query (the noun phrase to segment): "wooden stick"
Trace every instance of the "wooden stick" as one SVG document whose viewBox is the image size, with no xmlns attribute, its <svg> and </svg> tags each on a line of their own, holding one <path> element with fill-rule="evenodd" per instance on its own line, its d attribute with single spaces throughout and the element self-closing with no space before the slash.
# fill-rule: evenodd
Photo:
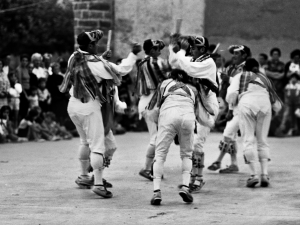
<svg viewBox="0 0 300 225">
<path fill-rule="evenodd" d="M 180 33 L 182 21 L 181 17 L 180 19 L 178 19 L 176 20 L 176 24 L 175 33 Z"/>
<path fill-rule="evenodd" d="M 218 43 L 212 53 L 212 54 L 216 53 L 220 45 L 220 43 Z"/>
<path fill-rule="evenodd" d="M 107 47 L 107 51 L 110 50 L 111 40 L 112 34 L 112 30 L 109 30 L 108 34 Z"/>
</svg>

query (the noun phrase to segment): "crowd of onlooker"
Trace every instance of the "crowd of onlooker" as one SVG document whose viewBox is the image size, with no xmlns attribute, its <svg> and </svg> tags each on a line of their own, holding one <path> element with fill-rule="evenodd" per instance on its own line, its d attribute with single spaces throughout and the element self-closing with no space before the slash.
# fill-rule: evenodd
<svg viewBox="0 0 300 225">
<path fill-rule="evenodd" d="M 43 55 L 36 53 L 31 56 L 25 55 L 21 55 L 19 65 L 15 68 L 10 68 L 10 55 L 0 61 L 0 143 L 28 141 L 56 141 L 62 139 L 69 139 L 78 135 L 74 126 L 67 113 L 67 107 L 69 94 L 59 92 L 59 87 L 63 80 L 64 74 L 67 68 L 67 62 L 62 60 L 53 60 L 52 55 L 47 53 Z M 278 113 L 273 114 L 269 135 L 280 137 L 300 135 L 299 129 L 300 107 L 300 51 L 298 48 L 290 53 L 290 61 L 286 63 L 280 62 L 281 52 L 279 48 L 273 48 L 270 52 L 269 58 L 265 53 L 259 54 L 258 61 L 260 65 L 259 71 L 267 75 L 274 85 L 278 94 L 284 103 L 284 108 Z M 133 71 L 127 76 L 123 77 L 122 84 L 118 87 L 120 100 L 127 103 L 132 109 L 130 114 L 123 115 L 119 114 L 115 114 L 115 127 L 113 131 L 116 134 L 121 134 L 127 131 L 146 131 L 147 127 L 144 121 L 139 119 L 137 110 L 138 96 L 134 95 L 134 91 L 136 75 L 136 66 Z M 223 99 L 219 98 L 220 106 L 220 112 L 214 130 L 222 132 L 226 124 L 226 115 L 228 108 L 226 103 Z M 230 65 L 231 60 L 226 61 L 219 53 L 213 53 L 212 56 L 216 63 L 218 70 L 218 76 L 221 82 L 221 74 L 226 66 Z M 216 47 L 212 44 L 211 51 Z M 122 60 L 117 60 L 117 65 Z"/>
<path fill-rule="evenodd" d="M 260 66 L 257 70 L 267 76 L 273 83 L 278 95 L 284 103 L 283 109 L 277 113 L 273 112 L 271 124 L 269 132 L 269 136 L 283 137 L 300 135 L 299 129 L 300 121 L 300 71 L 300 49 L 293 50 L 290 54 L 290 60 L 286 64 L 280 60 L 281 54 L 281 50 L 278 48 L 272 48 L 269 55 L 263 53 L 259 54 L 257 61 L 258 61 Z M 215 130 L 222 131 L 226 124 L 226 110 L 228 110 L 223 99 L 219 99 L 223 107 L 217 121 Z M 227 66 L 231 61 L 227 62 L 218 54 L 213 54 L 218 70 L 218 74 L 220 74 L 224 71 L 223 68 Z"/>
<path fill-rule="evenodd" d="M 62 139 L 70 139 L 74 136 L 78 135 L 74 126 L 68 116 L 67 109 L 68 100 L 69 96 L 60 92 L 59 87 L 63 80 L 63 74 L 66 70 L 67 62 L 52 62 L 52 55 L 35 53 L 30 57 L 27 55 L 21 55 L 19 64 L 17 68 L 11 68 L 10 63 L 11 57 L 7 56 L 4 60 L 0 60 L 0 143 L 30 141 L 56 141 Z"/>
</svg>

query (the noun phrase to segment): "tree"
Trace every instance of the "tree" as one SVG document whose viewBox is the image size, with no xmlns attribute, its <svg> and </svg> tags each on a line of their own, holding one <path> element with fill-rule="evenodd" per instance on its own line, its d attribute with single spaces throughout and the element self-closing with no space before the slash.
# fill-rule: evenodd
<svg viewBox="0 0 300 225">
<path fill-rule="evenodd" d="M 72 53 L 74 46 L 73 13 L 72 4 L 68 1 L 64 1 L 64 8 L 62 4 L 57 4 L 57 0 L 0 0 L 0 55 L 15 54 L 20 54 L 24 53 L 31 54 L 35 52 L 43 53 L 48 52 L 52 53 L 55 52 L 61 53 L 67 51 Z"/>
</svg>

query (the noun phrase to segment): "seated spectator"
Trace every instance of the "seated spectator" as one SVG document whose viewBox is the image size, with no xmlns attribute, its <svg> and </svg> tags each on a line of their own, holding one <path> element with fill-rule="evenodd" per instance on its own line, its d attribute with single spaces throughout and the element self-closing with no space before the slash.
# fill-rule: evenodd
<svg viewBox="0 0 300 225">
<path fill-rule="evenodd" d="M 300 75 L 300 51 L 299 49 L 295 49 L 297 50 L 292 51 L 290 55 L 291 61 L 290 61 L 286 64 L 285 69 L 286 77 L 289 79 L 291 75 L 296 73 L 296 74 Z"/>
<path fill-rule="evenodd" d="M 38 83 L 38 97 L 39 105 L 41 108 L 43 113 L 49 111 L 49 107 L 51 103 L 51 96 L 47 88 L 46 87 L 46 79 L 44 78 L 39 78 Z"/>
<path fill-rule="evenodd" d="M 46 78 L 47 80 L 48 76 L 48 72 L 47 74 L 45 70 L 42 66 L 42 60 L 43 58 L 41 54 L 37 53 L 36 53 L 34 54 L 33 54 L 31 58 L 31 62 L 33 63 L 34 67 L 33 71 L 32 71 L 37 77 L 38 78 Z"/>
<path fill-rule="evenodd" d="M 60 139 L 51 134 L 51 132 L 45 128 L 43 128 L 40 124 L 36 122 L 36 120 L 39 116 L 41 111 L 40 107 L 34 107 L 29 110 L 29 111 L 27 116 L 23 119 L 21 121 L 19 125 L 18 134 L 19 137 L 27 137 L 29 141 L 46 141 L 44 140 L 55 141 Z"/>
<path fill-rule="evenodd" d="M 285 90 L 285 104 L 283 117 L 280 126 L 276 132 L 277 132 L 277 136 L 282 136 L 289 135 L 287 136 L 299 135 L 299 131 L 297 122 L 297 118 L 295 114 L 296 110 L 300 107 L 300 89 L 299 78 L 300 80 L 299 74 L 295 73 L 291 75 L 290 74 L 289 84 L 286 85 Z"/>
<path fill-rule="evenodd" d="M 284 72 L 285 64 L 279 60 L 281 55 L 281 52 L 279 48 L 273 48 L 270 52 L 271 59 L 272 60 L 268 61 L 267 67 L 265 69 L 266 74 L 268 77 L 273 83 L 277 93 L 279 97 L 283 100 L 284 96 L 285 79 Z"/>
<path fill-rule="evenodd" d="M 28 98 L 29 105 L 29 109 L 32 109 L 34 107 L 38 107 L 39 105 L 38 91 L 37 87 L 32 86 L 30 90 L 27 98 Z"/>
<path fill-rule="evenodd" d="M 10 111 L 10 107 L 8 106 L 3 106 L 0 110 L 0 134 L 1 138 L 0 139 L 0 143 L 13 142 L 18 142 L 27 141 L 27 138 L 20 138 L 16 135 L 12 126 L 12 123 L 9 118 Z"/>
<path fill-rule="evenodd" d="M 60 125 L 62 125 L 65 119 L 68 117 L 67 108 L 69 96 L 69 93 L 62 93 L 59 91 L 59 87 L 61 84 L 63 80 L 63 76 L 60 72 L 60 66 L 58 63 L 54 63 L 51 65 L 53 74 L 48 78 L 47 83 L 47 88 L 50 93 L 51 97 L 51 103 L 49 109 L 49 111 L 51 111 L 55 114 L 57 121 Z"/>
<path fill-rule="evenodd" d="M 0 109 L 3 106 L 8 105 L 8 93 L 10 86 L 9 82 L 6 75 L 5 74 L 3 70 L 3 61 L 0 60 Z"/>
<path fill-rule="evenodd" d="M 73 136 L 72 135 L 70 132 L 68 132 L 64 126 L 60 126 L 56 121 L 55 114 L 51 112 L 46 112 L 48 113 L 44 113 L 44 120 L 42 124 L 42 126 L 48 130 L 55 136 L 62 139 L 68 139 L 66 140 L 72 139 Z"/>
<path fill-rule="evenodd" d="M 10 73 L 8 76 L 8 77 L 10 84 L 9 94 L 8 101 L 10 107 L 12 111 L 13 116 L 12 120 L 14 129 L 17 129 L 18 125 L 18 120 L 20 105 L 20 95 L 22 92 L 22 87 L 20 83 L 17 83 L 17 78 L 15 74 L 16 73 Z"/>
<path fill-rule="evenodd" d="M 265 70 L 267 66 L 268 61 L 268 57 L 267 54 L 261 53 L 260 52 L 258 61 L 259 63 L 259 71 L 264 74 L 266 74 L 266 71 Z"/>
</svg>

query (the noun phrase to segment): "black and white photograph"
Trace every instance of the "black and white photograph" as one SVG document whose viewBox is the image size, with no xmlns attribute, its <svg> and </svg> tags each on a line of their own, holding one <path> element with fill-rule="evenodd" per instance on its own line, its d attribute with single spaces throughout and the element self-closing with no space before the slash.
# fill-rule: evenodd
<svg viewBox="0 0 300 225">
<path fill-rule="evenodd" d="M 207 224 L 218 225 L 300 225 L 300 89 L 300 0 L 4 0 L 0 1 L 0 225 L 160 225 Z"/>
</svg>

